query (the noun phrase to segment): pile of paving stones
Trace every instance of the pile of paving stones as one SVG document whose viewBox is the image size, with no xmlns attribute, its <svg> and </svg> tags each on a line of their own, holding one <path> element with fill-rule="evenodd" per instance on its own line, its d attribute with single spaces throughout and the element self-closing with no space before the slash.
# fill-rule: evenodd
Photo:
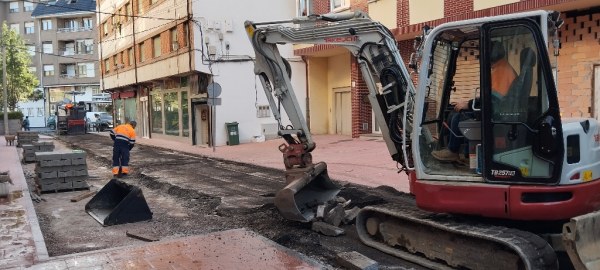
<svg viewBox="0 0 600 270">
<path fill-rule="evenodd" d="M 36 163 L 35 171 L 36 173 L 35 179 L 38 191 L 45 192 L 52 191 L 56 192 L 61 191 L 70 191 L 78 189 L 87 189 L 89 186 L 86 181 L 88 174 L 86 159 L 86 152 L 78 150 L 71 151 L 43 152 L 35 153 Z"/>
<path fill-rule="evenodd" d="M 22 145 L 23 151 L 23 160 L 25 163 L 30 162 L 35 162 L 36 158 L 35 153 L 40 152 L 52 152 L 54 149 L 54 143 L 50 141 L 46 141 L 44 142 L 33 142 L 33 144 L 26 144 Z"/>
<path fill-rule="evenodd" d="M 336 197 L 336 198 L 325 203 L 317 206 L 317 210 L 315 219 L 313 219 L 312 230 L 328 236 L 338 236 L 346 233 L 343 229 L 339 227 L 342 224 L 351 224 L 356 218 L 360 209 L 359 207 L 354 207 L 350 209 L 345 209 L 350 205 L 351 201 L 341 197 Z"/>
<path fill-rule="evenodd" d="M 21 147 L 24 145 L 30 145 L 39 140 L 39 136 L 38 132 L 26 131 L 21 131 L 17 132 L 17 147 Z"/>
</svg>

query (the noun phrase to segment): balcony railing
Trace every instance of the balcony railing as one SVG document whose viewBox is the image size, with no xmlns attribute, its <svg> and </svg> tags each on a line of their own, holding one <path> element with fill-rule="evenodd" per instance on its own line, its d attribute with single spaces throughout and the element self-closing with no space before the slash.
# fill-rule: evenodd
<svg viewBox="0 0 600 270">
<path fill-rule="evenodd" d="M 86 74 L 72 74 L 62 73 L 58 76 L 61 78 L 66 79 L 70 79 L 87 78 L 93 78 L 93 76 L 89 76 Z"/>
<path fill-rule="evenodd" d="M 92 31 L 93 27 L 73 27 L 71 28 L 58 28 L 57 31 L 58 33 L 69 32 L 79 32 L 88 31 Z"/>
<path fill-rule="evenodd" d="M 61 50 L 60 49 L 59 54 L 63 56 L 78 55 L 89 55 L 93 54 L 93 50 L 91 51 L 81 51 L 77 52 L 72 50 Z"/>
</svg>

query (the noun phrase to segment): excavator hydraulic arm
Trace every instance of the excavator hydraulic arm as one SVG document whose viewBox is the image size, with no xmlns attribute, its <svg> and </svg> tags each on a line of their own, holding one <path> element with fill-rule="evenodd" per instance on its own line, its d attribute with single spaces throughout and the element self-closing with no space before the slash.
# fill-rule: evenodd
<svg viewBox="0 0 600 270">
<path fill-rule="evenodd" d="M 290 63 L 279 54 L 278 45 L 285 44 L 322 44 L 337 45 L 348 49 L 358 62 L 362 74 L 369 91 L 368 97 L 391 156 L 405 168 L 411 168 L 410 149 L 411 114 L 415 90 L 408 72 L 401 58 L 394 38 L 388 29 L 361 12 L 301 16 L 288 21 L 265 22 L 261 23 L 246 21 L 245 26 L 256 55 L 254 72 L 260 79 L 274 116 L 279 124 L 279 134 L 287 142 L 278 148 L 283 154 L 286 170 L 287 186 L 276 195 L 275 202 L 281 213 L 287 218 L 306 222 L 313 219 L 316 206 L 333 198 L 340 189 L 328 179 L 325 163 L 313 164 L 310 152 L 314 150 L 316 145 L 312 138 L 290 82 L 291 72 Z M 283 127 L 278 104 L 285 110 L 291 125 Z"/>
</svg>

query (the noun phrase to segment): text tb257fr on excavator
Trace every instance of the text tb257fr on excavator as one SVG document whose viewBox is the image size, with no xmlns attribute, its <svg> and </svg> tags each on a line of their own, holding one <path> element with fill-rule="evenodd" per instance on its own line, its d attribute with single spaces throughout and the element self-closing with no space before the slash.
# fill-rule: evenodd
<svg viewBox="0 0 600 270">
<path fill-rule="evenodd" d="M 280 103 L 290 119 L 291 125 L 280 128 L 279 134 L 287 141 L 279 147 L 285 159 L 287 186 L 276 194 L 275 204 L 283 216 L 289 219 L 305 222 L 314 219 L 316 206 L 335 197 L 340 188 L 328 178 L 325 162 L 313 164 L 311 154 L 315 146 L 290 83 L 290 65 L 279 54 L 277 44 L 331 44 L 348 49 L 355 56 L 369 91 L 368 99 L 392 159 L 398 162 L 409 176 L 410 189 L 417 206 L 399 203 L 371 206 L 362 209 L 356 221 L 357 234 L 365 244 L 394 255 L 436 269 L 456 268 L 481 269 L 559 269 L 557 254 L 567 253 L 573 266 L 579 269 L 600 269 L 600 223 L 598 211 L 600 206 L 600 128 L 595 119 L 562 119 L 547 44 L 553 45 L 553 55 L 558 55 L 558 28 L 563 24 L 558 12 L 534 11 L 447 23 L 425 31 L 417 40 L 409 65 L 416 73 L 410 74 L 401 57 L 394 36 L 388 29 L 361 12 L 318 15 L 274 22 L 245 22 L 246 29 L 256 54 L 255 71 L 263 86 L 276 119 L 281 123 L 281 116 L 276 105 Z M 494 62 L 500 58 L 515 71 L 501 94 L 495 89 Z M 461 140 L 458 156 L 468 162 L 441 161 L 431 153 L 448 146 L 451 136 Z M 456 113 L 453 106 L 465 99 L 473 100 L 467 109 Z M 458 132 L 449 122 L 458 113 Z M 411 75 L 418 75 L 418 83 L 414 85 Z"/>
</svg>

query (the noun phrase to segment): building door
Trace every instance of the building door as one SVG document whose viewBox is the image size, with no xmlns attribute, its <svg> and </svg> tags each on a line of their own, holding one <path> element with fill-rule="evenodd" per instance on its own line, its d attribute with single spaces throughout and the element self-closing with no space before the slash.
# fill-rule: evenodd
<svg viewBox="0 0 600 270">
<path fill-rule="evenodd" d="M 204 103 L 192 103 L 193 109 L 192 117 L 193 139 L 193 145 L 209 145 L 210 139 L 209 118 L 210 120 L 209 106 Z"/>
<path fill-rule="evenodd" d="M 144 138 L 149 138 L 149 120 L 150 122 L 148 110 L 149 109 L 148 104 L 148 97 L 141 97 L 140 100 L 141 116 L 141 120 L 139 124 L 140 125 L 141 137 Z"/>
<path fill-rule="evenodd" d="M 375 134 L 382 134 L 380 127 L 375 118 L 375 114 L 376 113 L 372 112 L 372 133 Z"/>
<path fill-rule="evenodd" d="M 593 87 L 594 87 L 593 91 L 594 95 L 594 105 L 593 103 L 594 109 L 594 115 L 593 115 L 596 119 L 600 119 L 600 65 L 595 65 L 594 68 Z"/>
<path fill-rule="evenodd" d="M 335 127 L 335 134 L 348 135 L 352 135 L 351 118 L 352 118 L 351 111 L 351 95 L 350 88 L 340 88 L 334 89 L 334 93 Z"/>
</svg>

